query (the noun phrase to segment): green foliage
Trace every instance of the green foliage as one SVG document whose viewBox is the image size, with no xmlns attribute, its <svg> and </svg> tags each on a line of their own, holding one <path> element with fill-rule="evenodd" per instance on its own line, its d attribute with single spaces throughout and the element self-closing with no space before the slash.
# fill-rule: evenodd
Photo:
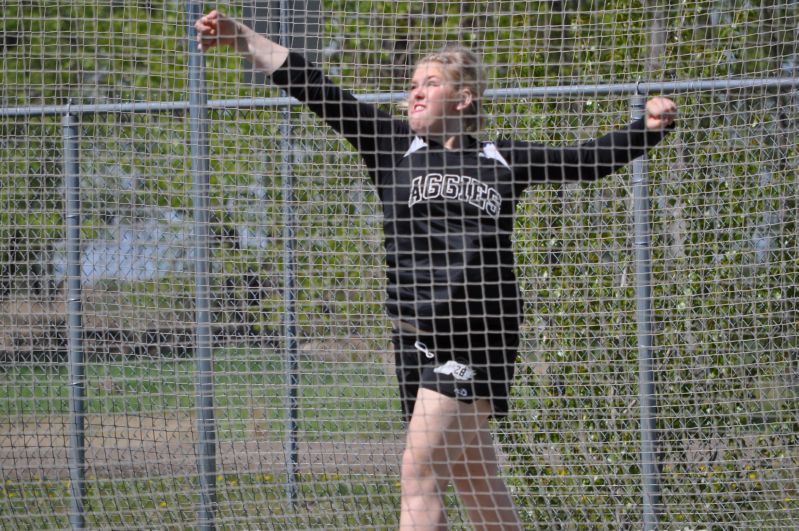
<svg viewBox="0 0 799 531">
<path fill-rule="evenodd" d="M 98 96 L 111 101 L 172 101 L 185 90 L 183 75 L 174 75 L 185 69 L 184 32 L 176 30 L 184 27 L 182 11 L 175 9 L 147 9 L 142 2 L 107 3 L 88 0 L 79 0 L 72 2 L 16 2 L 4 7 L 2 34 L 13 38 L 13 46 L 8 46 L 2 55 L 0 72 L 1 98 L 5 106 L 44 105 L 93 102 Z"/>
</svg>

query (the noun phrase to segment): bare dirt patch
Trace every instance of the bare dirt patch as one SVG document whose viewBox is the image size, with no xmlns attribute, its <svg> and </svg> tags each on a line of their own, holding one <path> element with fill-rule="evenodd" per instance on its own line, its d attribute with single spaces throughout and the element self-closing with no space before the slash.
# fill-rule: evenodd
<svg viewBox="0 0 799 531">
<path fill-rule="evenodd" d="M 135 415 L 91 415 L 86 417 L 86 474 L 91 477 L 153 477 L 193 475 L 197 473 L 196 448 L 196 422 L 192 415 L 171 414 L 158 417 Z M 20 417 L 12 422 L 7 419 L 0 419 L 0 476 L 8 480 L 23 481 L 66 479 L 69 475 L 69 419 L 66 415 Z M 299 472 L 304 473 L 346 474 L 359 473 L 397 474 L 402 444 L 399 438 L 382 440 L 297 442 Z M 274 440 L 220 441 L 217 446 L 217 466 L 220 474 L 237 473 L 266 473 L 277 476 L 286 472 L 287 455 L 285 442 Z"/>
</svg>

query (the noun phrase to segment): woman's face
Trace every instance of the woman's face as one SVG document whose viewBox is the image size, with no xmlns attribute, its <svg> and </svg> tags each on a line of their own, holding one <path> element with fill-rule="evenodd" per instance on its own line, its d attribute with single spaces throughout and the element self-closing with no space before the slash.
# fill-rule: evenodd
<svg viewBox="0 0 799 531">
<path fill-rule="evenodd" d="M 414 133 L 424 136 L 437 136 L 459 134 L 461 108 L 462 103 L 458 97 L 458 92 L 453 83 L 448 80 L 442 64 L 433 62 L 420 64 L 416 69 L 412 78 L 408 102 L 408 116 L 411 129 Z"/>
</svg>

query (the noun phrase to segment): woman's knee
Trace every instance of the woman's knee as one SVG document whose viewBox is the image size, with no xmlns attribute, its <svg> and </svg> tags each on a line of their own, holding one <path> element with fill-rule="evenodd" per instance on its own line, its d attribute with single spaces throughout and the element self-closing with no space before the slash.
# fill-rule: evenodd
<svg viewBox="0 0 799 531">
<path fill-rule="evenodd" d="M 434 475 L 434 463 L 430 452 L 425 449 L 407 447 L 403 452 L 401 464 L 401 476 L 409 478 L 419 478 L 428 477 Z"/>
<path fill-rule="evenodd" d="M 401 463 L 400 480 L 402 492 L 407 495 L 432 493 L 448 482 L 447 475 L 443 469 L 447 468 L 445 463 L 436 463 L 433 457 L 433 453 L 425 449 L 415 448 L 406 448 L 403 454 Z"/>
</svg>

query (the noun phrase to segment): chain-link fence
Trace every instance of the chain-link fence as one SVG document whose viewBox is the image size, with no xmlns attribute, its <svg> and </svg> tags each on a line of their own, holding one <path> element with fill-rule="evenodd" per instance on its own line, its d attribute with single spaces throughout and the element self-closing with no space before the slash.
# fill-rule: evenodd
<svg viewBox="0 0 799 531">
<path fill-rule="evenodd" d="M 190 38 L 199 2 L 12 2 L 4 7 L 0 108 L 0 518 L 3 528 L 396 528 L 399 514 L 399 465 L 403 441 L 388 321 L 382 310 L 386 279 L 381 210 L 358 154 L 311 114 L 275 89 L 232 53 L 197 53 Z M 491 69 L 485 138 L 506 136 L 556 145 L 580 142 L 626 124 L 648 94 L 670 95 L 680 106 L 679 126 L 645 158 L 597 183 L 534 185 L 518 208 L 514 243 L 526 314 L 509 418 L 493 424 L 506 476 L 526 529 L 719 528 L 788 529 L 799 524 L 799 345 L 797 341 L 799 113 L 797 107 L 799 3 L 786 1 L 608 2 L 284 2 L 227 2 L 225 9 L 312 56 L 337 83 L 390 112 L 403 97 L 414 59 L 451 41 L 478 48 Z M 453 526 L 469 526 L 462 506 L 452 495 L 447 509 Z"/>
</svg>

